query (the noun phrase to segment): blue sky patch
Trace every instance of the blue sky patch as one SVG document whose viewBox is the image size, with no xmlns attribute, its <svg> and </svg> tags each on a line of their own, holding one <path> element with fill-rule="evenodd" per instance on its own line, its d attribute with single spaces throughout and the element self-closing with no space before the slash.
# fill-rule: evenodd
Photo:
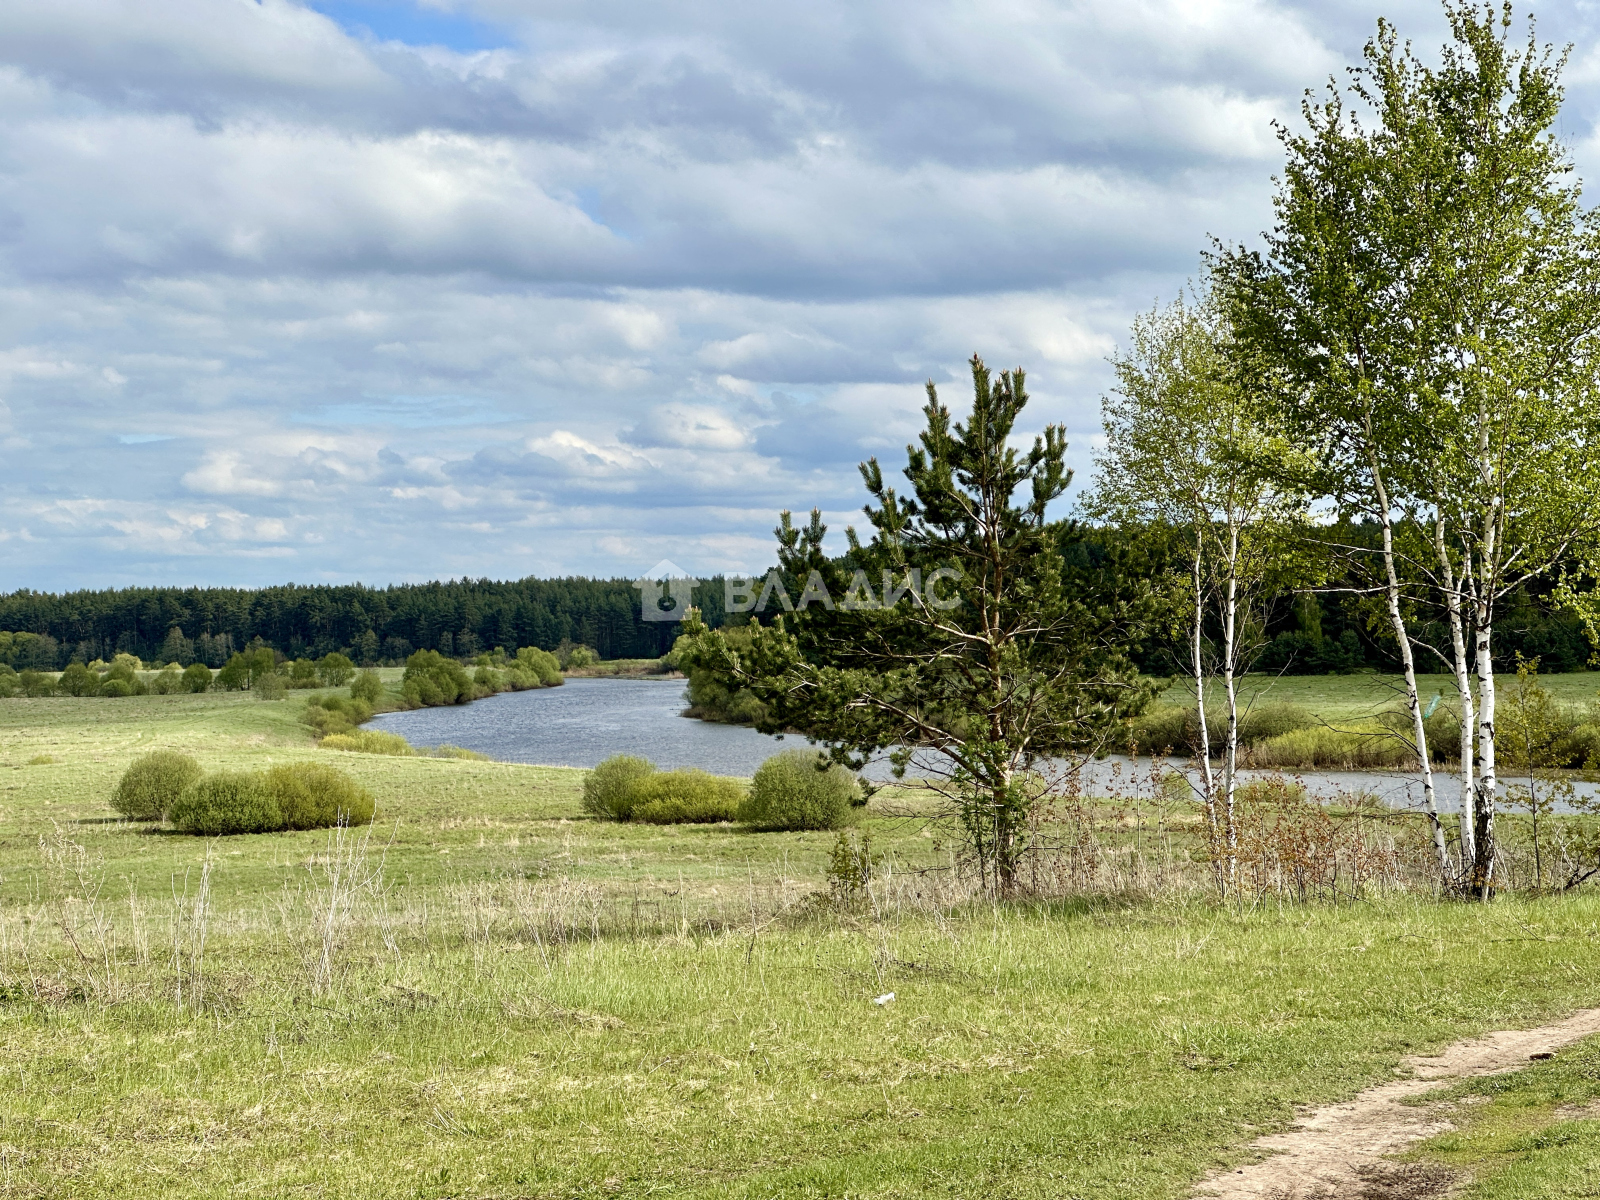
<svg viewBox="0 0 1600 1200">
<path fill-rule="evenodd" d="M 497 48 L 508 44 L 505 35 L 494 27 L 466 15 L 422 7 L 410 0 L 310 0 L 309 7 L 332 19 L 357 36 L 369 35 L 380 41 L 396 41 L 415 46 L 442 46 L 461 53 Z"/>
</svg>

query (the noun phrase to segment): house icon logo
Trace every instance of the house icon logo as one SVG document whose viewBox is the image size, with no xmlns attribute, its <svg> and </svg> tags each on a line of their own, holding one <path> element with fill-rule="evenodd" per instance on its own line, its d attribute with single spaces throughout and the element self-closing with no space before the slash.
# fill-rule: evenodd
<svg viewBox="0 0 1600 1200">
<path fill-rule="evenodd" d="M 640 591 L 641 619 L 647 622 L 680 622 L 693 603 L 693 591 L 700 581 L 668 560 L 662 560 L 632 584 Z"/>
</svg>

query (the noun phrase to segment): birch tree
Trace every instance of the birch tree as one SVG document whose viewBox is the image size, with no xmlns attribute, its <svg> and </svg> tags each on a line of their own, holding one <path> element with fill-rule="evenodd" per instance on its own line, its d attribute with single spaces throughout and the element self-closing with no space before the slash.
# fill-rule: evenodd
<svg viewBox="0 0 1600 1200">
<path fill-rule="evenodd" d="M 1406 604 L 1430 598 L 1444 609 L 1452 645 L 1442 656 L 1455 674 L 1463 718 L 1463 769 L 1462 883 L 1480 898 L 1492 894 L 1497 783 L 1493 627 L 1496 602 L 1510 590 L 1575 558 L 1590 558 L 1598 526 L 1590 501 L 1600 480 L 1593 451 L 1600 426 L 1593 372 L 1600 303 L 1594 214 L 1582 210 L 1567 156 L 1550 132 L 1560 108 L 1563 56 L 1529 38 L 1520 48 L 1511 41 L 1512 9 L 1446 4 L 1452 36 L 1436 68 L 1423 63 L 1384 21 L 1345 93 L 1331 85 L 1323 101 L 1304 105 L 1307 134 L 1280 133 L 1289 158 L 1265 255 L 1232 249 L 1219 255 L 1236 321 L 1259 353 L 1287 417 L 1320 451 L 1329 496 L 1382 524 L 1383 591 L 1403 664 L 1426 800 L 1443 873 L 1451 871 L 1434 795 Z M 1404 516 L 1432 529 L 1432 554 L 1402 562 L 1393 527 Z M 1426 582 L 1429 596 L 1408 593 L 1401 580 L 1406 571 Z"/>
<path fill-rule="evenodd" d="M 1266 424 L 1228 365 L 1226 323 L 1207 295 L 1193 302 L 1180 298 L 1135 320 L 1127 349 L 1113 359 L 1118 387 L 1101 400 L 1106 443 L 1096 458 L 1097 484 L 1084 509 L 1102 520 L 1171 526 L 1187 533 L 1189 576 L 1186 592 L 1188 659 L 1200 736 L 1199 789 L 1221 890 L 1227 895 L 1236 883 L 1238 836 L 1234 814 L 1238 764 L 1239 705 L 1237 683 L 1254 651 L 1243 619 L 1269 584 L 1281 585 L 1289 556 L 1281 533 L 1304 515 L 1300 495 L 1283 487 L 1286 445 Z M 1215 776 L 1206 707 L 1208 675 L 1219 679 L 1226 714 L 1219 779 Z M 1220 647 L 1212 653 L 1206 627 L 1213 623 L 1220 632 Z"/>
</svg>

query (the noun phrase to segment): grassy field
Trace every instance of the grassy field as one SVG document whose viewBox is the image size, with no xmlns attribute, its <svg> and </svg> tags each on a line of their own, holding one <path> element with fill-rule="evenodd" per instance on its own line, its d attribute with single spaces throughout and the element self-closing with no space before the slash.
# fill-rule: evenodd
<svg viewBox="0 0 1600 1200">
<path fill-rule="evenodd" d="M 344 755 L 316 749 L 296 718 L 302 698 L 263 703 L 237 693 L 193 696 L 0 701 L 0 1196 L 613 1197 L 1178 1197 L 1301 1104 L 1334 1100 L 1391 1074 L 1401 1056 L 1488 1028 L 1539 1022 L 1600 998 L 1600 898 L 1588 894 L 1472 907 L 1397 895 L 1352 905 L 1221 907 L 1183 890 L 997 905 L 960 900 L 943 875 L 948 834 L 907 795 L 882 796 L 862 824 L 894 871 L 853 906 L 826 900 L 832 834 L 744 834 L 728 826 L 632 827 L 583 820 L 580 771 L 441 759 Z M 124 766 L 153 747 L 186 749 L 212 769 L 317 757 L 354 772 L 380 799 L 369 845 L 322 831 L 200 841 L 116 820 L 106 800 Z M 1563 1055 L 1478 1106 L 1482 1124 L 1426 1152 L 1472 1162 L 1485 1197 L 1564 1196 L 1600 1154 L 1591 1123 L 1563 1119 L 1594 1073 Z"/>
<path fill-rule="evenodd" d="M 1241 704 L 1277 702 L 1295 704 L 1330 722 L 1357 720 L 1391 708 L 1404 707 L 1404 682 L 1401 676 L 1369 674 L 1311 676 L 1273 676 L 1261 674 L 1244 676 L 1239 684 Z M 1587 671 L 1540 676 L 1539 682 L 1563 705 L 1600 704 L 1600 672 Z M 1454 677 L 1447 674 L 1419 674 L 1418 689 L 1425 702 L 1435 695 L 1441 695 L 1443 705 L 1452 706 L 1456 695 Z M 1160 704 L 1192 705 L 1192 694 L 1179 683 L 1168 689 L 1159 699 Z M 1499 674 L 1495 683 L 1502 694 L 1516 683 L 1516 675 Z M 1214 701 L 1221 691 L 1215 689 Z"/>
</svg>

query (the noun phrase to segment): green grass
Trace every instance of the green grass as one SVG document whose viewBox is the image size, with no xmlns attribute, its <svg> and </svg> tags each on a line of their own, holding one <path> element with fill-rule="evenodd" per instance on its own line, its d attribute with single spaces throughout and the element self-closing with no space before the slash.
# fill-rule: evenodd
<svg viewBox="0 0 1600 1200">
<path fill-rule="evenodd" d="M 1446 1118 L 1458 1126 L 1455 1131 L 1432 1138 L 1404 1157 L 1410 1161 L 1440 1163 L 1471 1183 L 1458 1193 L 1465 1200 L 1531 1200 L 1548 1197 L 1574 1198 L 1600 1196 L 1600 1044 L 1591 1039 L 1517 1073 L 1465 1081 L 1439 1096 Z"/>
<path fill-rule="evenodd" d="M 1366 674 L 1311 676 L 1275 676 L 1261 674 L 1244 676 L 1238 684 L 1241 705 L 1257 702 L 1293 703 L 1330 722 L 1353 721 L 1390 708 L 1404 708 L 1404 682 L 1401 676 Z M 1563 705 L 1600 703 L 1600 672 L 1587 672 L 1541 675 L 1539 681 Z M 1447 674 L 1424 674 L 1417 676 L 1419 694 L 1425 701 L 1442 692 L 1444 706 L 1454 706 L 1455 678 Z M 1179 681 L 1162 694 L 1159 703 L 1185 707 L 1192 704 L 1192 695 Z M 1502 695 L 1517 682 L 1515 673 L 1497 675 L 1496 684 Z M 1220 685 L 1210 686 L 1212 703 L 1220 702 Z"/>
<path fill-rule="evenodd" d="M 303 697 L 195 696 L 0 702 L 0 1196 L 625 1197 L 1181 1197 L 1210 1166 L 1239 1161 L 1253 1137 L 1291 1122 L 1296 1105 L 1335 1100 L 1389 1076 L 1399 1058 L 1487 1028 L 1533 1024 L 1595 1001 L 1600 897 L 1452 906 L 1399 896 L 1350 907 L 1221 909 L 1196 897 L 1089 899 L 1012 906 L 919 904 L 916 892 L 941 889 L 942 834 L 900 796 L 878 800 L 864 827 L 895 864 L 890 903 L 839 910 L 814 900 L 835 834 L 743 834 L 729 826 L 645 827 L 583 819 L 580 772 L 485 762 L 318 752 L 296 719 Z M 197 840 L 114 819 L 106 798 L 126 763 L 156 746 L 189 751 L 210 769 L 314 758 L 350 771 L 379 798 L 363 879 L 383 860 L 383 882 L 359 889 L 331 947 L 331 975 L 317 975 L 334 865 L 363 860 L 325 831 Z M 191 907 L 209 846 L 212 906 L 199 962 Z"/>
</svg>

